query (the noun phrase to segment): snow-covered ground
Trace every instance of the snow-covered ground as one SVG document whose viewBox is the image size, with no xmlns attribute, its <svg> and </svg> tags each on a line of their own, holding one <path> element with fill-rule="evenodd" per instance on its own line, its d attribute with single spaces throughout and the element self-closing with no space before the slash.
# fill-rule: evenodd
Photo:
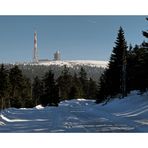
<svg viewBox="0 0 148 148">
<path fill-rule="evenodd" d="M 68 67 L 72 67 L 78 65 L 84 66 L 97 67 L 104 67 L 105 68 L 107 66 L 108 62 L 106 61 L 102 61 L 88 60 L 69 60 L 61 61 L 63 60 L 59 61 L 51 61 L 39 62 L 38 65 L 48 65 L 46 66 L 53 65 L 63 66 L 66 65 Z"/>
<path fill-rule="evenodd" d="M 60 103 L 59 107 L 47 107 L 43 108 L 40 104 L 34 108 L 27 109 L 23 108 L 19 109 L 12 108 L 2 111 L 0 117 L 0 132 L 148 132 L 148 93 L 141 96 L 136 93 L 138 92 L 132 92 L 127 98 L 123 99 L 115 99 L 111 101 L 106 105 L 101 104 L 97 104 L 92 100 L 88 100 L 80 99 L 76 100 L 64 101 Z"/>
</svg>

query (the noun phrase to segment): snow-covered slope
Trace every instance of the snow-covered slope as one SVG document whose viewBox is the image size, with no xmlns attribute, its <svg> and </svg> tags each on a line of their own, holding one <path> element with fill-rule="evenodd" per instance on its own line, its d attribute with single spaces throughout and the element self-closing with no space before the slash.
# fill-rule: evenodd
<svg viewBox="0 0 148 148">
<path fill-rule="evenodd" d="M 34 108 L 26 109 L 25 108 L 19 109 L 12 108 L 2 111 L 0 117 L 0 132 L 148 132 L 148 94 L 138 95 L 137 91 L 131 93 L 127 98 L 123 99 L 115 99 L 111 101 L 106 105 L 101 104 L 97 104 L 92 100 L 79 99 L 75 100 L 64 101 L 59 104 L 59 107 L 46 107 L 44 108 L 40 105 Z"/>
<path fill-rule="evenodd" d="M 106 67 L 108 63 L 107 61 L 100 61 L 86 60 L 70 60 L 68 61 L 51 61 L 43 62 L 39 62 L 39 65 L 57 65 L 61 66 L 66 65 L 68 67 L 72 67 L 78 65 L 83 65 L 81 66 L 85 65 L 83 66 L 87 65 L 85 66 L 96 67 Z"/>
</svg>

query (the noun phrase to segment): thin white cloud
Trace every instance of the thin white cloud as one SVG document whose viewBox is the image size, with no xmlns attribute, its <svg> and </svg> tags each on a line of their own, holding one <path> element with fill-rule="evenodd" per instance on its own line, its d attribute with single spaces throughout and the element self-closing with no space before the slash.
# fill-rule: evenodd
<svg viewBox="0 0 148 148">
<path fill-rule="evenodd" d="M 94 24 L 98 22 L 94 20 L 88 20 L 88 22 Z"/>
</svg>

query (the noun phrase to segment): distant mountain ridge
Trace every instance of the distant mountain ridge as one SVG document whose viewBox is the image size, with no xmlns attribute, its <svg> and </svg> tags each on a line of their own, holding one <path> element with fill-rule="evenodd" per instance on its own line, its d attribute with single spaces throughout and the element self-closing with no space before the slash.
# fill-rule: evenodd
<svg viewBox="0 0 148 148">
<path fill-rule="evenodd" d="M 52 70 L 55 75 L 55 78 L 58 78 L 63 70 L 65 65 L 69 70 L 70 74 L 72 74 L 72 76 L 75 72 L 78 76 L 81 68 L 82 66 L 85 70 L 87 74 L 88 78 L 90 78 L 90 76 L 93 80 L 98 81 L 101 75 L 104 71 L 104 70 L 107 66 L 108 62 L 107 61 L 103 61 L 87 60 L 62 60 L 60 61 L 45 61 L 37 63 L 28 62 L 24 62 L 13 64 L 5 64 L 6 68 L 9 69 L 16 65 L 21 69 L 24 75 L 25 75 L 32 80 L 36 76 L 43 77 L 45 73 L 49 70 Z"/>
<path fill-rule="evenodd" d="M 80 66 L 84 66 L 97 67 L 101 67 L 106 68 L 108 63 L 108 61 L 104 61 L 90 60 L 62 60 L 58 61 L 49 61 L 45 62 L 47 61 L 40 62 L 37 64 L 34 65 L 48 65 L 46 66 L 51 65 L 57 65 L 62 66 L 66 65 L 67 67 L 71 67 L 79 65 Z"/>
</svg>

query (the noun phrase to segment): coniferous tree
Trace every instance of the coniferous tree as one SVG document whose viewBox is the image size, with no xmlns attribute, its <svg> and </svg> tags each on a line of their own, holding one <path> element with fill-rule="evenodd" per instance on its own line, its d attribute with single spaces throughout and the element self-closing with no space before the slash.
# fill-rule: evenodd
<svg viewBox="0 0 148 148">
<path fill-rule="evenodd" d="M 142 33 L 145 38 L 148 38 L 148 29 L 147 31 L 143 31 Z M 143 46 L 147 47 L 148 49 L 148 42 L 143 42 Z M 148 21 L 148 18 L 145 19 Z"/>
<path fill-rule="evenodd" d="M 34 79 L 32 86 L 32 95 L 33 101 L 36 107 L 38 104 L 40 104 L 40 100 L 43 92 L 43 83 L 42 82 L 38 77 L 37 75 Z"/>
<path fill-rule="evenodd" d="M 97 85 L 95 81 L 94 82 L 92 78 L 90 78 L 88 82 L 88 87 L 87 98 L 90 99 L 96 99 L 97 91 Z"/>
<path fill-rule="evenodd" d="M 77 86 L 76 85 L 72 85 L 70 88 L 69 95 L 69 99 L 75 99 L 79 98 L 78 91 L 79 91 Z"/>
<path fill-rule="evenodd" d="M 8 73 L 6 69 L 5 70 L 3 63 L 0 68 L 0 108 L 3 109 L 7 107 L 10 107 L 9 98 L 9 86 L 10 88 L 9 82 Z"/>
<path fill-rule="evenodd" d="M 43 78 L 43 95 L 42 95 L 40 100 L 43 106 L 52 105 L 57 106 L 59 102 L 58 92 L 58 88 L 56 84 L 55 85 L 54 75 L 50 69 L 49 72 L 47 72 Z"/>
<path fill-rule="evenodd" d="M 115 43 L 116 45 L 113 49 L 113 50 L 109 63 L 109 70 L 108 68 L 109 74 L 107 75 L 110 75 L 109 78 L 110 76 L 113 86 L 110 93 L 111 93 L 111 96 L 113 96 L 119 93 L 122 93 L 122 90 L 124 86 L 123 85 L 124 81 L 123 74 L 124 76 L 123 67 L 125 63 L 126 65 L 125 61 L 126 62 L 127 47 L 124 35 L 124 32 L 122 28 L 120 27 L 118 34 L 117 39 Z"/>
<path fill-rule="evenodd" d="M 143 31 L 143 35 L 147 40 L 147 41 L 142 43 L 142 47 L 141 47 L 144 51 L 145 53 L 143 58 L 144 60 L 144 62 L 142 66 L 144 73 L 143 71 L 144 75 L 144 79 L 143 77 L 144 81 L 145 88 L 147 91 L 148 87 L 148 67 L 147 69 L 148 61 L 148 29 L 147 31 Z M 145 19 L 148 21 L 148 18 Z"/>
<path fill-rule="evenodd" d="M 97 94 L 96 99 L 97 97 L 96 102 L 96 103 L 100 103 L 108 99 L 109 97 L 109 89 L 107 81 L 107 73 L 108 71 L 107 70 L 101 75 L 100 80 L 98 86 Z"/>
<path fill-rule="evenodd" d="M 69 97 L 71 99 L 75 99 L 82 98 L 83 92 L 81 83 L 79 77 L 78 79 L 76 72 L 72 78 L 72 82 L 70 90 Z"/>
<path fill-rule="evenodd" d="M 134 49 L 138 49 L 139 48 L 137 44 L 133 49 L 132 44 L 131 46 L 130 44 L 129 49 L 127 53 L 127 92 L 131 92 L 130 91 L 135 89 L 135 83 L 134 85 L 135 81 L 135 70 L 134 65 L 135 65 L 137 61 L 135 61 L 135 58 L 136 56 L 133 50 Z"/>
<path fill-rule="evenodd" d="M 84 68 L 82 66 L 79 73 L 79 77 L 81 84 L 83 92 L 83 93 L 82 97 L 85 98 L 87 98 L 88 88 L 88 81 L 87 74 Z"/>
<path fill-rule="evenodd" d="M 115 43 L 117 45 L 113 48 L 113 52 L 112 52 L 108 67 L 102 76 L 100 80 L 100 89 L 98 97 L 97 97 L 99 101 L 96 102 L 101 102 L 107 99 L 108 98 L 113 97 L 118 94 L 122 94 L 122 96 L 125 96 L 126 94 L 126 90 L 124 90 L 124 95 L 123 92 L 123 88 L 125 84 L 126 86 L 125 81 L 126 81 L 124 76 L 125 76 L 124 72 L 123 71 L 123 67 L 126 61 L 127 49 L 126 40 L 125 42 L 124 32 L 121 26 L 120 28 L 117 37 L 117 39 Z"/>
<path fill-rule="evenodd" d="M 65 65 L 64 68 L 61 74 L 57 80 L 57 82 L 59 89 L 60 99 L 62 100 L 69 99 L 70 90 L 72 86 L 72 77 L 69 72 L 69 70 Z"/>
<path fill-rule="evenodd" d="M 30 79 L 29 79 L 24 76 L 23 75 L 23 80 L 24 80 L 22 88 L 23 88 L 22 91 L 21 97 L 22 99 L 23 107 L 27 108 L 31 108 L 35 106 L 32 98 L 32 89 L 31 91 L 32 88 Z"/>
<path fill-rule="evenodd" d="M 141 68 L 142 68 L 142 67 L 144 50 L 141 50 L 139 46 L 137 44 L 133 49 L 132 55 L 131 53 L 128 59 L 128 75 L 129 81 L 128 79 L 129 86 L 131 86 L 130 90 L 136 90 L 134 89 L 138 90 L 142 89 L 143 85 L 142 81 L 143 73 L 142 75 L 143 71 Z"/>
<path fill-rule="evenodd" d="M 84 93 L 82 84 L 80 79 L 77 75 L 76 72 L 73 77 L 73 83 L 77 88 L 78 91 L 77 94 L 78 97 L 76 98 L 82 98 L 83 97 L 83 93 Z"/>
<path fill-rule="evenodd" d="M 144 92 L 148 87 L 148 71 L 147 67 L 148 63 L 148 48 L 146 48 L 142 46 L 140 46 L 138 50 L 135 51 L 135 63 L 134 68 L 135 72 L 134 76 L 135 74 L 136 89 L 138 89 L 142 92 Z"/>
<path fill-rule="evenodd" d="M 10 85 L 11 87 L 10 92 L 11 106 L 14 107 L 18 108 L 23 107 L 25 107 L 25 100 L 29 98 L 27 97 L 31 98 L 31 85 L 29 81 L 24 75 L 23 77 L 22 71 L 17 67 L 19 66 L 14 66 L 14 67 L 10 69 L 9 76 Z"/>
<path fill-rule="evenodd" d="M 127 75 L 128 81 L 127 79 L 128 92 L 130 92 L 132 90 L 140 90 L 142 92 L 146 91 L 146 90 L 148 87 L 148 72 L 147 68 L 148 62 L 148 50 L 145 45 L 146 45 L 144 41 L 140 46 L 136 45 L 135 46 L 135 47 L 128 51 L 127 58 Z"/>
<path fill-rule="evenodd" d="M 19 66 L 17 66 L 13 67 L 11 70 L 10 68 L 9 76 L 11 87 L 11 94 L 12 98 L 20 97 L 21 88 L 23 81 L 23 76 L 21 70 L 17 67 Z"/>
</svg>

